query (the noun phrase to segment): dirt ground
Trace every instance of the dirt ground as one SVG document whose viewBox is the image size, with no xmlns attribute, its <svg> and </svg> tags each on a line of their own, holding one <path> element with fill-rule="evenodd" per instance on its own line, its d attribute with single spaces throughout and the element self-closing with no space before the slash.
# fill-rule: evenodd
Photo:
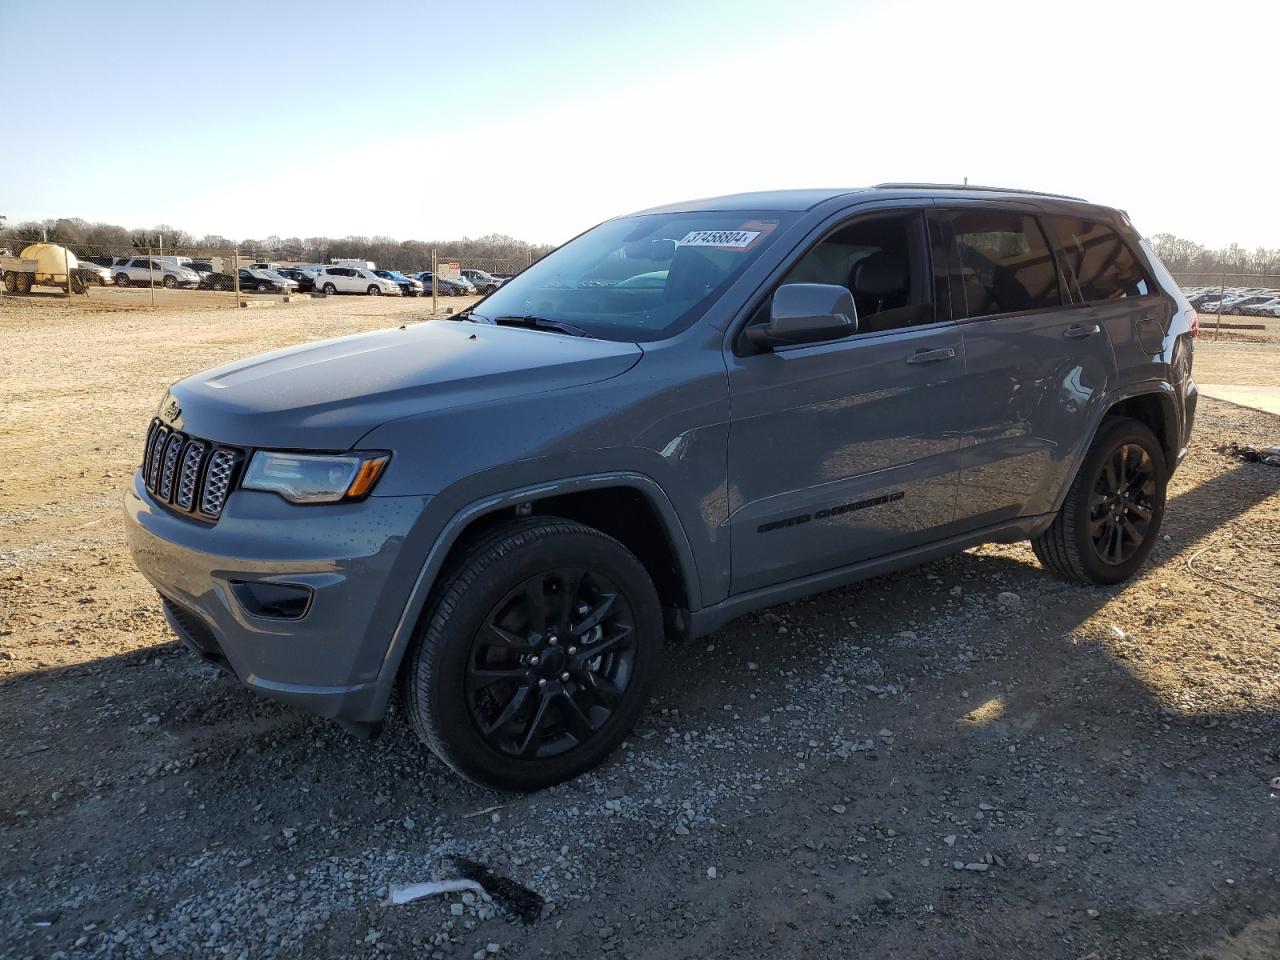
<svg viewBox="0 0 1280 960">
<path fill-rule="evenodd" d="M 356 741 L 329 724 L 254 697 L 171 641 L 155 596 L 129 562 L 119 505 L 156 403 L 171 380 L 215 363 L 295 342 L 425 319 L 431 301 L 347 298 L 245 311 L 176 298 L 157 311 L 95 293 L 90 304 L 45 298 L 0 301 L 0 742 L 0 957 L 800 957 L 1264 960 L 1280 956 L 1280 807 L 1267 785 L 1280 771 L 1280 468 L 1235 460 L 1223 445 L 1280 443 L 1280 418 L 1204 399 L 1190 457 L 1173 480 L 1163 536 L 1142 575 L 1119 589 L 1071 587 L 1045 574 L 1024 545 L 982 547 L 930 565 L 741 619 L 707 640 L 674 647 L 660 692 L 623 750 L 598 772 L 530 797 L 512 797 L 462 783 L 424 749 L 395 714 L 380 741 Z M 541 920 L 525 926 L 471 893 L 386 907 L 387 886 L 452 876 L 451 855 L 462 854 L 539 891 L 551 904 Z M 1199 342 L 1195 373 L 1205 380 L 1280 385 L 1280 339 L 1266 335 Z"/>
</svg>

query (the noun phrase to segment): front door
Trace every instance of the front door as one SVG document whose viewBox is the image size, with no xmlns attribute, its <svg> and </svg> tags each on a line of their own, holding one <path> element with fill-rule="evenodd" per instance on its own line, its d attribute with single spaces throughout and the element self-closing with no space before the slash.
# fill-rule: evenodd
<svg viewBox="0 0 1280 960">
<path fill-rule="evenodd" d="M 925 224 L 920 209 L 899 209 L 891 213 L 863 215 L 838 226 L 801 256 L 780 282 L 838 283 L 850 287 L 858 310 L 859 333 L 839 341 L 756 352 L 742 349 L 740 337 L 728 357 L 731 413 L 728 458 L 733 593 L 741 593 L 885 555 L 945 536 L 954 516 L 959 439 L 958 414 L 965 359 L 959 327 L 936 314 Z M 769 302 L 767 297 L 753 321 L 762 321 Z"/>
</svg>

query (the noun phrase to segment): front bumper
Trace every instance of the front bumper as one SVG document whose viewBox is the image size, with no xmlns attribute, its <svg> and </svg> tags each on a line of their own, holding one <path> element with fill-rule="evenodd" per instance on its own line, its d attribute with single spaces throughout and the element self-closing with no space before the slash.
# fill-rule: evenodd
<svg viewBox="0 0 1280 960">
<path fill-rule="evenodd" d="M 164 598 L 166 617 L 181 640 L 204 658 L 223 667 L 252 689 L 327 717 L 363 724 L 380 721 L 398 664 L 389 661 L 390 644 L 438 528 L 430 497 L 372 497 L 360 503 L 304 507 L 289 504 L 273 494 L 239 490 L 233 493 L 215 526 L 179 515 L 152 499 L 137 474 L 124 499 L 126 535 L 137 567 Z M 310 604 L 298 620 L 253 614 L 236 594 L 236 583 L 289 585 L 311 590 Z"/>
</svg>

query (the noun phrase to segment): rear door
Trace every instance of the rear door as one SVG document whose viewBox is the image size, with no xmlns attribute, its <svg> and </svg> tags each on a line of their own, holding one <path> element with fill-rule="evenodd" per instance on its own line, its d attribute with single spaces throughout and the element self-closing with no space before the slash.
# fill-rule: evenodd
<svg viewBox="0 0 1280 960">
<path fill-rule="evenodd" d="M 1089 305 L 1073 302 L 1066 292 L 1057 258 L 1035 208 L 1013 202 L 1002 204 L 955 202 L 939 209 L 936 224 L 946 239 L 952 310 L 963 334 L 966 364 L 957 521 L 969 531 L 1050 511 L 1080 443 L 1086 438 L 1094 413 L 1115 371 L 1112 350 L 1096 312 Z"/>
<path fill-rule="evenodd" d="M 758 352 L 745 347 L 740 335 L 728 355 L 731 417 L 728 456 L 733 593 L 740 593 L 823 572 L 944 537 L 954 516 L 964 355 L 959 328 L 935 305 L 923 204 L 901 204 L 837 222 L 781 273 L 749 321 L 763 322 L 774 288 L 784 282 L 827 283 L 848 286 L 858 309 L 859 333 L 841 340 Z"/>
<path fill-rule="evenodd" d="M 1131 240 L 1126 238 L 1120 224 L 1109 224 L 1098 219 L 1058 215 L 1045 217 L 1046 227 L 1061 253 L 1065 283 L 1073 300 L 1090 305 L 1114 350 L 1119 383 L 1128 383 L 1156 376 L 1169 377 L 1169 371 L 1158 366 L 1164 351 L 1164 337 L 1178 306 L 1160 291 Z"/>
</svg>

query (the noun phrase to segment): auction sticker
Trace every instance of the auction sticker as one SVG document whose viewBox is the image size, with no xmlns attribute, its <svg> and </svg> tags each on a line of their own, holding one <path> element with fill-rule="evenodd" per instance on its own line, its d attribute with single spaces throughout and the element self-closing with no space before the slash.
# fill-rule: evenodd
<svg viewBox="0 0 1280 960">
<path fill-rule="evenodd" d="M 760 235 L 761 231 L 737 230 L 704 230 L 700 231 L 691 231 L 678 243 L 682 246 L 706 246 L 736 248 L 745 248 Z"/>
</svg>

